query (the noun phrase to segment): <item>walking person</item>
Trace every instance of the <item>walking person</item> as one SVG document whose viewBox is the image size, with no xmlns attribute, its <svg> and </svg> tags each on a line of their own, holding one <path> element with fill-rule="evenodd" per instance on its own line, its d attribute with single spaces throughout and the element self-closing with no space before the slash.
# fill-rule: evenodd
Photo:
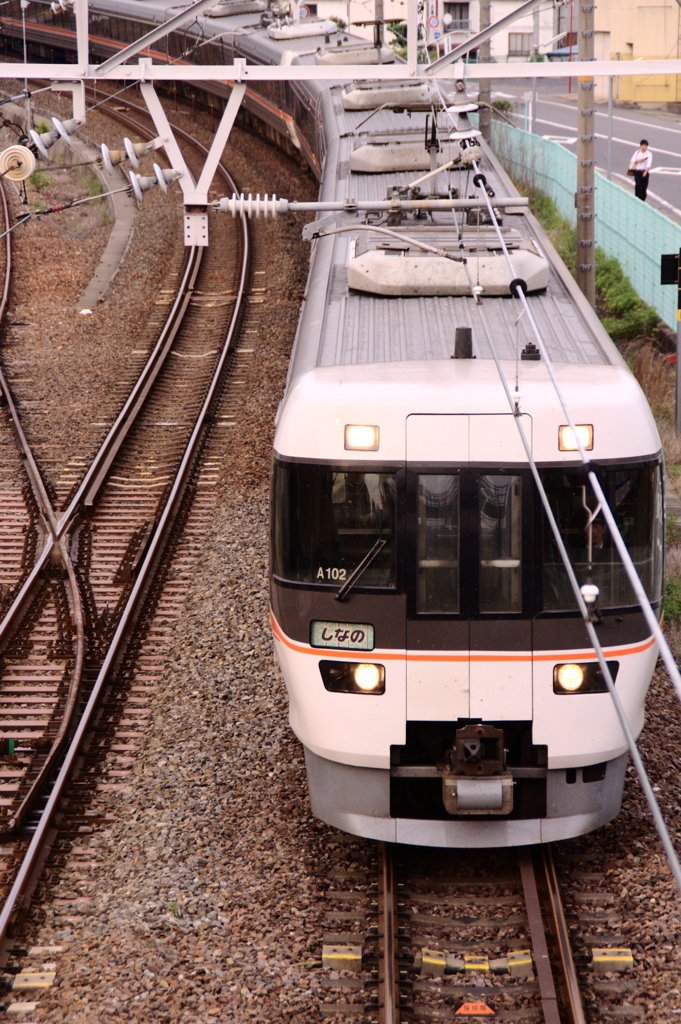
<svg viewBox="0 0 681 1024">
<path fill-rule="evenodd" d="M 649 179 L 649 172 L 652 165 L 652 152 L 648 149 L 649 144 L 647 139 L 642 139 L 638 148 L 633 155 L 628 168 L 634 172 L 635 186 L 635 196 L 645 202 L 647 193 Z"/>
</svg>

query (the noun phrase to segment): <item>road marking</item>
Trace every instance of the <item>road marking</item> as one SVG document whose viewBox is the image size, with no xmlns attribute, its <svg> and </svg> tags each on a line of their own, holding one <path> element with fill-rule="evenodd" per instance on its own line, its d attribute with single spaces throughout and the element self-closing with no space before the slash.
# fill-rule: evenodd
<svg viewBox="0 0 681 1024">
<path fill-rule="evenodd" d="M 651 126 L 651 121 L 638 120 L 613 113 L 613 120 L 620 121 L 625 124 L 635 126 L 639 126 L 651 132 L 653 126 L 658 130 L 677 134 L 681 135 L 681 127 L 675 127 L 672 125 L 659 125 Z M 576 102 L 564 102 L 548 99 L 538 94 L 537 102 L 547 105 L 555 106 L 561 109 L 571 110 L 576 113 Z M 497 93 L 501 98 L 513 99 L 527 102 L 523 96 L 517 94 Z M 594 114 L 599 117 L 609 117 L 607 111 L 595 109 Z"/>
<path fill-rule="evenodd" d="M 680 155 L 679 152 L 661 148 L 657 146 L 652 146 L 651 150 L 654 156 L 658 157 L 662 156 L 666 156 L 679 159 Z M 535 116 L 534 121 L 535 125 L 545 125 L 551 128 L 565 129 L 565 125 L 559 122 L 555 122 Z M 636 143 L 630 140 L 612 136 L 610 141 L 630 147 L 637 148 Z M 595 138 L 603 140 L 607 140 L 609 136 L 605 133 L 598 133 L 594 133 Z M 524 120 L 523 116 L 518 114 L 517 119 L 522 122 Z M 546 139 L 552 136 L 543 135 Z M 522 123 L 518 126 L 522 127 Z"/>
</svg>

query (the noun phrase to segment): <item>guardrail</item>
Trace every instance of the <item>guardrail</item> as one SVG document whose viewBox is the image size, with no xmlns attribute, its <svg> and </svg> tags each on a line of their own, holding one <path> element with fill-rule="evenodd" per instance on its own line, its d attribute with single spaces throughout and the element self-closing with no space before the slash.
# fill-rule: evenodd
<svg viewBox="0 0 681 1024">
<path fill-rule="evenodd" d="M 680 251 L 681 244 L 681 226 L 647 203 L 643 203 L 615 182 L 597 172 L 595 201 L 596 221 L 596 242 L 609 256 L 617 258 L 639 296 L 656 310 L 662 321 L 675 331 L 677 324 L 677 296 L 675 290 L 661 285 L 661 255 Z M 575 193 L 577 177 L 576 155 L 560 144 L 494 119 L 492 125 L 492 144 L 494 151 L 507 170 L 516 180 L 521 179 L 549 196 L 555 203 L 562 216 L 573 223 L 575 215 Z"/>
</svg>

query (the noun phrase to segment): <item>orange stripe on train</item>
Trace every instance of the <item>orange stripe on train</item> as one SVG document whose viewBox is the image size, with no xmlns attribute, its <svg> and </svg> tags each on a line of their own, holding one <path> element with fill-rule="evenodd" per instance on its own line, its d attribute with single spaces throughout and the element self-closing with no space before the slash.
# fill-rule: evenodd
<svg viewBox="0 0 681 1024">
<path fill-rule="evenodd" d="M 594 650 L 512 653 L 484 653 L 480 652 L 442 653 L 408 653 L 404 651 L 376 651 L 366 652 L 354 650 L 318 648 L 296 642 L 285 635 L 271 611 L 270 617 L 274 634 L 286 647 L 297 653 L 327 658 L 341 658 L 356 657 L 366 661 L 380 660 L 382 662 L 394 660 L 399 661 L 444 663 L 458 663 L 469 662 L 484 663 L 513 662 L 517 663 L 538 662 L 551 662 L 568 657 L 572 660 L 589 661 L 597 661 L 597 656 Z M 653 636 L 637 644 L 603 649 L 607 658 L 624 657 L 642 653 L 650 649 L 656 643 Z"/>
</svg>

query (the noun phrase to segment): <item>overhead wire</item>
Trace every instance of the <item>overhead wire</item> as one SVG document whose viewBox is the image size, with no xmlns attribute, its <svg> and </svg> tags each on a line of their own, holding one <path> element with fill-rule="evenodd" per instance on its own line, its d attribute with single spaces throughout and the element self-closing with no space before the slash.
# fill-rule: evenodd
<svg viewBox="0 0 681 1024">
<path fill-rule="evenodd" d="M 537 465 L 522 424 L 518 398 L 517 383 L 515 396 L 511 393 L 496 350 L 493 333 L 488 322 L 484 304 L 479 303 L 478 312 L 497 371 L 509 405 L 513 413 L 516 427 L 554 540 L 564 566 L 588 635 L 612 701 L 646 800 L 677 885 L 681 892 L 681 864 L 640 754 L 625 711 L 616 688 L 604 651 L 593 622 L 590 610 L 584 598 Z M 464 264 L 471 283 L 468 267 Z"/>
<path fill-rule="evenodd" d="M 473 284 L 468 265 L 464 262 L 472 294 L 476 297 L 480 317 L 495 364 L 518 430 L 538 492 L 579 609 L 594 649 L 657 827 L 660 834 L 678 885 L 681 890 L 681 867 L 665 826 L 611 674 L 601 645 L 563 540 L 529 443 L 522 426 L 518 390 L 518 366 L 516 358 L 515 397 L 511 392 L 494 345 L 494 340 L 477 287 Z M 527 317 L 552 384 L 575 440 L 580 458 L 586 470 L 589 483 L 600 506 L 627 575 L 657 643 L 672 681 L 681 699 L 681 676 L 627 548 L 609 504 L 580 439 L 571 411 L 554 372 L 552 362 L 521 285 L 517 284 L 510 291 L 523 308 L 520 315 Z M 474 173 L 473 181 L 485 203 L 513 282 L 515 277 L 512 260 L 490 198 L 479 179 L 480 173 L 479 163 L 473 159 L 471 166 Z M 429 61 L 425 29 L 423 5 L 420 5 L 419 31 L 417 37 L 419 48 L 424 50 Z M 83 199 L 28 215 L 20 220 L 10 230 L 34 216 L 55 212 L 89 200 Z M 172 64 L 190 55 L 206 43 L 201 39 L 178 57 L 168 60 Z M 25 11 L 22 5 L 24 63 L 28 64 L 25 18 Z M 114 97 L 108 96 L 88 109 L 92 110 Z M 436 78 L 435 83 L 449 117 L 439 83 Z M 398 238 L 403 236 L 384 227 L 384 232 Z M 31 97 L 26 80 L 23 98 Z M 463 238 L 462 227 L 458 225 L 459 241 Z M 467 168 L 467 186 L 472 171 Z M 127 84 L 115 96 L 131 87 Z M 431 251 L 438 250 L 421 245 Z"/>
<path fill-rule="evenodd" d="M 602 673 L 652 817 L 678 888 L 681 892 L 681 864 L 657 800 L 618 693 L 589 609 L 582 591 L 521 421 L 517 360 L 515 394 L 511 393 L 495 345 L 494 339 L 483 304 L 478 296 L 478 312 L 499 378 L 506 395 L 553 538 L 560 555 L 588 635 Z M 522 305 L 521 315 L 527 317 L 553 387 L 572 432 L 591 487 L 615 543 L 624 568 L 648 624 L 656 640 L 673 684 L 681 698 L 681 676 L 663 632 L 640 579 L 603 490 L 580 439 L 569 405 L 554 371 L 552 361 L 521 285 L 517 283 L 510 293 Z M 474 184 L 486 205 L 513 283 L 516 277 L 510 254 L 490 198 L 485 188 L 478 162 L 474 160 Z M 464 263 L 472 296 L 475 290 L 468 265 Z M 436 87 L 440 93 L 444 109 L 454 123 L 437 80 Z"/>
<path fill-rule="evenodd" d="M 554 371 L 553 363 L 522 287 L 517 284 L 511 291 L 514 300 L 519 301 L 527 318 L 568 424 L 572 431 L 580 458 L 587 472 L 587 476 L 595 496 L 603 506 L 603 513 L 622 561 L 623 566 L 649 626 L 660 646 L 661 654 L 678 695 L 681 700 L 681 674 L 640 579 L 598 478 L 591 468 L 591 462 L 584 448 L 563 391 Z M 496 232 L 502 254 L 506 261 L 512 283 L 516 279 L 515 268 L 491 200 L 479 178 L 481 171 L 477 161 L 472 161 L 475 172 L 473 181 L 487 207 L 491 224 Z M 452 119 L 437 79 L 436 87 L 440 93 L 444 110 Z"/>
</svg>

